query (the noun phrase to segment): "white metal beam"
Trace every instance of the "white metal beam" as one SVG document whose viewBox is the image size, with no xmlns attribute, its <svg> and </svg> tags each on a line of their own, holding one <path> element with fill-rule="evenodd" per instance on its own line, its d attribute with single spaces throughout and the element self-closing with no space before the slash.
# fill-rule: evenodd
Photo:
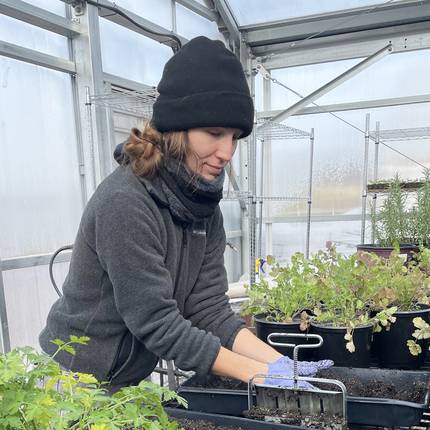
<svg viewBox="0 0 430 430">
<path fill-rule="evenodd" d="M 99 16 L 104 18 L 121 26 L 171 47 L 172 49 L 176 47 L 177 43 L 173 38 L 178 38 L 183 45 L 189 40 L 142 17 L 107 0 L 100 0 L 94 1 L 86 0 L 84 4 L 93 5 L 97 4 Z M 61 0 L 68 3 L 68 0 Z M 129 18 L 128 20 L 125 16 Z"/>
<path fill-rule="evenodd" d="M 293 115 L 305 115 L 329 112 L 335 112 L 355 110 L 360 110 L 384 107 L 396 106 L 423 103 L 430 103 L 430 94 L 425 94 L 423 95 L 413 96 L 382 99 L 371 100 L 356 102 L 325 105 L 308 107 L 304 107 Z M 261 111 L 257 113 L 257 118 L 269 119 L 274 117 L 282 112 L 284 110 L 275 110 L 271 111 Z"/>
<path fill-rule="evenodd" d="M 21 61 L 33 64 L 73 75 L 76 73 L 76 65 L 71 61 L 46 54 L 6 42 L 0 40 L 0 55 Z"/>
<path fill-rule="evenodd" d="M 104 81 L 121 88 L 134 91 L 146 91 L 154 87 L 147 85 L 131 80 L 115 75 L 104 72 L 103 77 Z"/>
<path fill-rule="evenodd" d="M 377 7 L 365 7 L 357 9 L 337 12 L 309 17 L 286 20 L 249 26 L 240 26 L 240 31 L 246 34 L 247 42 L 251 47 L 288 42 L 295 42 L 309 38 L 323 38 L 329 36 L 389 27 L 408 24 L 428 22 L 430 18 L 430 0 L 413 0 L 408 2 L 384 4 Z"/>
<path fill-rule="evenodd" d="M 194 0 L 175 0 L 175 2 L 183 6 L 202 17 L 212 22 L 216 22 L 218 19 L 217 15 L 212 11 L 208 8 Z"/>
<path fill-rule="evenodd" d="M 220 15 L 230 34 L 231 38 L 235 43 L 237 48 L 239 48 L 241 44 L 241 36 L 240 36 L 237 24 L 234 18 L 225 1 L 226 0 L 213 0 L 217 11 Z"/>
<path fill-rule="evenodd" d="M 272 122 L 279 123 L 298 112 L 301 109 L 332 90 L 367 68 L 387 55 L 393 50 L 392 45 L 387 45 L 371 56 L 367 58 L 320 88 L 282 112 L 271 119 Z M 264 128 L 265 124 L 259 127 Z"/>
<path fill-rule="evenodd" d="M 264 47 L 252 48 L 252 53 L 256 56 L 264 59 L 264 66 L 267 70 L 323 63 L 359 58 L 365 58 L 377 51 L 380 47 L 390 43 L 394 49 L 394 53 L 399 53 L 430 48 L 430 24 L 426 23 L 421 23 L 360 32 L 303 41 L 298 41 L 293 47 L 290 43 L 278 45 L 269 45 Z"/>
<path fill-rule="evenodd" d="M 67 37 L 71 37 L 80 33 L 80 26 L 78 22 L 72 21 L 53 13 L 49 12 L 44 9 L 35 6 L 20 0 L 0 0 L 0 13 L 16 19 Z"/>
</svg>

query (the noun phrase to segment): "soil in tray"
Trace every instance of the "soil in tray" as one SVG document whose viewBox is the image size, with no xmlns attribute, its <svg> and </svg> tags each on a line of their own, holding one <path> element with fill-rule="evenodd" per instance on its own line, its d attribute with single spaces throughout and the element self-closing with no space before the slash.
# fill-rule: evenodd
<svg viewBox="0 0 430 430">
<path fill-rule="evenodd" d="M 410 390 L 400 389 L 396 387 L 393 383 L 387 383 L 381 380 L 374 380 L 365 387 L 360 380 L 349 378 L 341 378 L 337 376 L 329 369 L 319 370 L 315 377 L 319 378 L 334 379 L 341 381 L 345 386 L 347 391 L 347 395 L 353 397 L 364 397 L 389 399 L 406 401 L 419 404 L 423 404 L 425 401 L 425 397 L 428 390 L 427 384 L 422 381 L 414 381 Z M 340 391 L 340 389 L 333 384 L 330 384 L 315 382 L 314 385 L 321 389 L 325 389 L 333 391 Z"/>
<path fill-rule="evenodd" d="M 387 383 L 381 380 L 375 380 L 365 387 L 360 380 L 349 378 L 341 378 L 329 369 L 325 369 L 319 371 L 315 376 L 320 378 L 333 379 L 343 382 L 346 388 L 348 396 L 355 397 L 362 397 L 381 398 L 406 401 L 422 405 L 425 401 L 425 397 L 428 390 L 427 384 L 422 381 L 414 381 L 410 390 L 399 389 L 392 383 Z M 244 382 L 225 377 L 213 377 L 209 383 L 203 385 L 202 388 L 226 389 L 241 390 L 246 390 L 248 385 Z M 333 384 L 317 383 L 313 384 L 321 389 L 325 389 L 333 391 L 340 391 L 340 389 Z"/>
<path fill-rule="evenodd" d="M 320 414 L 314 414 L 302 413 L 298 411 L 294 412 L 287 412 L 277 409 L 254 406 L 249 410 L 244 411 L 244 417 L 250 419 L 265 421 L 267 421 L 267 417 L 276 417 L 281 424 L 295 425 L 306 428 L 311 428 L 336 429 L 340 428 L 344 425 L 344 421 L 342 417 L 336 415 Z"/>
<path fill-rule="evenodd" d="M 191 430 L 237 430 L 233 427 L 217 426 L 215 423 L 203 420 L 191 420 L 184 418 L 170 418 L 170 421 L 176 421 L 178 424 L 178 429 Z"/>
</svg>

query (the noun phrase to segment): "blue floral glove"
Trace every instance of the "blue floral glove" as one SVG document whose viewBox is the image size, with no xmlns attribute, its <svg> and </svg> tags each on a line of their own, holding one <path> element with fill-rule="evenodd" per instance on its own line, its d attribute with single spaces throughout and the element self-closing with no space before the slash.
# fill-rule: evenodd
<svg viewBox="0 0 430 430">
<path fill-rule="evenodd" d="M 290 376 L 294 377 L 294 361 L 285 355 L 273 363 L 269 363 L 268 375 Z M 332 360 L 320 360 L 322 361 L 312 362 L 301 361 L 297 362 L 298 376 L 307 376 L 312 377 L 321 369 L 325 369 L 330 367 L 334 364 Z M 288 379 L 266 378 L 264 383 L 268 385 L 291 387 L 294 387 L 294 379 Z M 316 388 L 306 381 L 298 381 L 298 387 L 301 388 L 314 389 Z"/>
<path fill-rule="evenodd" d="M 322 360 L 318 361 L 298 361 L 297 366 L 298 376 L 305 376 L 314 377 L 318 371 L 322 369 L 326 369 L 333 366 L 334 362 L 331 360 Z M 283 356 L 273 363 L 268 365 L 274 365 L 273 370 L 277 370 L 281 371 L 285 368 L 285 371 L 294 370 L 294 361 L 287 356 Z M 290 374 L 293 376 L 294 373 Z"/>
</svg>

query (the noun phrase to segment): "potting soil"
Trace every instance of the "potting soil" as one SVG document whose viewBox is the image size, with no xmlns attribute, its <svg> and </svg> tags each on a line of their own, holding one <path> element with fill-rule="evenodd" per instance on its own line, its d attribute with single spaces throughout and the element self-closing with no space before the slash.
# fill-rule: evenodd
<svg viewBox="0 0 430 430">
<path fill-rule="evenodd" d="M 329 369 L 323 369 L 318 372 L 315 377 L 320 378 L 333 379 L 341 381 L 345 386 L 347 391 L 347 395 L 353 397 L 360 397 L 381 398 L 406 401 L 419 404 L 425 403 L 425 397 L 428 390 L 427 384 L 422 381 L 414 381 L 411 390 L 398 389 L 393 383 L 387 383 L 381 380 L 375 380 L 366 386 L 363 385 L 361 381 L 351 378 L 341 378 L 336 375 Z M 231 378 L 223 377 L 214 377 L 211 381 L 205 384 L 201 388 L 220 389 L 247 390 L 248 384 Z M 319 383 L 312 383 L 317 387 L 321 389 L 333 391 L 340 391 L 340 389 L 333 384 Z"/>
<path fill-rule="evenodd" d="M 360 380 L 349 378 L 341 378 L 329 369 L 324 369 L 319 371 L 316 375 L 317 378 L 335 379 L 341 381 L 345 386 L 347 391 L 347 395 L 353 397 L 358 397 L 379 398 L 406 401 L 418 404 L 422 404 L 425 403 L 425 397 L 428 390 L 428 387 L 426 383 L 422 381 L 414 381 L 410 390 L 401 389 L 396 387 L 393 383 L 387 383 L 382 380 L 374 380 L 365 387 Z M 341 391 L 335 385 L 317 382 L 313 384 L 319 388 L 334 391 Z"/>
</svg>

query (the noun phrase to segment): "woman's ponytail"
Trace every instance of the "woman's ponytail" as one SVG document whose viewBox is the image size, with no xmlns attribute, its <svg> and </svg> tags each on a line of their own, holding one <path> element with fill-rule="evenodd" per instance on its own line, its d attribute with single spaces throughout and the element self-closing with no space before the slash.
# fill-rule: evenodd
<svg viewBox="0 0 430 430">
<path fill-rule="evenodd" d="M 136 176 L 150 179 L 155 176 L 155 175 L 162 165 L 164 155 L 162 151 L 163 141 L 163 135 L 153 128 L 147 125 L 142 133 L 138 128 L 133 128 L 130 135 L 125 144 L 123 150 L 124 155 L 123 164 L 130 164 L 133 171 Z"/>
</svg>

